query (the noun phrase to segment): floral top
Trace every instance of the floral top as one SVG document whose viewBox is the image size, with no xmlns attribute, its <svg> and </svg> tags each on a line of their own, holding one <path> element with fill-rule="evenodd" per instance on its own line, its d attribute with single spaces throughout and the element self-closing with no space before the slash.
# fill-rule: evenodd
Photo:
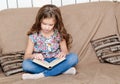
<svg viewBox="0 0 120 84">
<path fill-rule="evenodd" d="M 60 44 L 61 38 L 59 33 L 56 29 L 54 33 L 51 37 L 48 38 L 44 37 L 41 33 L 38 34 L 36 33 L 29 35 L 29 37 L 32 41 L 34 44 L 34 48 L 33 53 L 42 53 L 42 54 L 45 58 L 49 58 L 54 57 L 60 52 L 60 47 L 59 42 Z"/>
</svg>

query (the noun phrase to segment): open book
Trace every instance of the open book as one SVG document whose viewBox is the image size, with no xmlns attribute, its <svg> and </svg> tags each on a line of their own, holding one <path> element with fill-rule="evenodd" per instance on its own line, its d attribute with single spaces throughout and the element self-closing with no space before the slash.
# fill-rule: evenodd
<svg viewBox="0 0 120 84">
<path fill-rule="evenodd" d="M 57 58 L 51 62 L 50 63 L 46 61 L 42 61 L 37 59 L 33 59 L 33 62 L 38 64 L 46 68 L 50 69 L 61 62 L 65 60 L 67 58 Z"/>
</svg>

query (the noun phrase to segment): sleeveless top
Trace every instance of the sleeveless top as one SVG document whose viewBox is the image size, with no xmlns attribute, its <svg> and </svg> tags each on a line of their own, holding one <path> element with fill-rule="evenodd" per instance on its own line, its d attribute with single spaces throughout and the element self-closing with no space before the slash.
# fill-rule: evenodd
<svg viewBox="0 0 120 84">
<path fill-rule="evenodd" d="M 48 38 L 44 37 L 41 33 L 38 34 L 36 33 L 29 35 L 30 40 L 31 39 L 34 44 L 34 48 L 33 53 L 41 53 L 45 58 L 49 58 L 54 57 L 60 52 L 60 44 L 61 38 L 59 32 L 56 30 L 55 30 L 53 35 L 52 35 Z"/>
</svg>

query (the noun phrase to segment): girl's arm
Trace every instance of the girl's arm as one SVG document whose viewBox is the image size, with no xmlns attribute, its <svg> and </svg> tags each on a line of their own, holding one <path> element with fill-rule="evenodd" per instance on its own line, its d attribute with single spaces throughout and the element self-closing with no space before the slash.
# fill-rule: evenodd
<svg viewBox="0 0 120 84">
<path fill-rule="evenodd" d="M 63 52 L 67 54 L 68 54 L 68 50 L 65 39 L 63 39 L 60 43 L 61 52 Z"/>
<path fill-rule="evenodd" d="M 32 42 L 30 38 L 29 37 L 27 47 L 25 52 L 24 59 L 33 59 L 33 58 L 37 59 L 44 60 L 44 58 L 42 54 L 41 53 L 37 53 L 33 54 L 34 43 Z"/>
<path fill-rule="evenodd" d="M 61 51 L 56 57 L 60 58 L 63 57 L 64 57 L 69 53 L 68 50 L 65 39 L 63 39 L 60 43 L 60 47 Z"/>
<path fill-rule="evenodd" d="M 33 53 L 34 44 L 29 37 L 28 40 L 27 47 L 25 51 L 24 59 L 32 59 L 33 58 L 32 51 Z"/>
</svg>

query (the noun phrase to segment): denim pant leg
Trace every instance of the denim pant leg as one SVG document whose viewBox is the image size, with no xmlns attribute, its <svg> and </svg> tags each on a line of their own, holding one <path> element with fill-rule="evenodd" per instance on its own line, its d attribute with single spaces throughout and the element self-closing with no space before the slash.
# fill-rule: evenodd
<svg viewBox="0 0 120 84">
<path fill-rule="evenodd" d="M 53 76 L 58 75 L 64 72 L 70 68 L 74 66 L 78 63 L 78 56 L 75 54 L 71 53 L 66 56 L 66 60 L 57 65 L 51 69 L 46 70 L 43 72 L 46 77 L 49 76 Z"/>
<path fill-rule="evenodd" d="M 46 70 L 47 69 L 37 64 L 33 63 L 31 59 L 26 59 L 28 60 L 24 60 L 22 64 L 23 71 L 26 72 L 34 74 L 39 73 L 40 73 Z"/>
</svg>

